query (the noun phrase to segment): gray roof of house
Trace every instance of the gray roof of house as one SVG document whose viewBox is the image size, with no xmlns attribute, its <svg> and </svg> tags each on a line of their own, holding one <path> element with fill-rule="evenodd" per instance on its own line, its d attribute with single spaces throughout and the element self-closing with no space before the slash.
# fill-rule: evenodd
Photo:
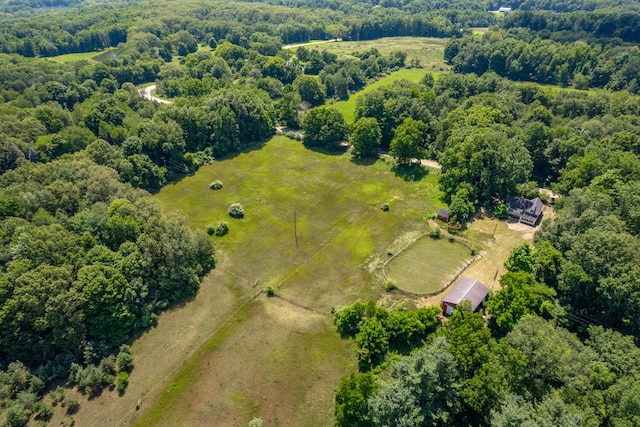
<svg viewBox="0 0 640 427">
<path fill-rule="evenodd" d="M 438 216 L 442 216 L 449 217 L 449 211 L 445 208 L 440 208 L 438 212 Z"/>
<path fill-rule="evenodd" d="M 508 207 L 512 209 L 521 210 L 537 217 L 541 214 L 544 206 L 543 203 L 539 197 L 529 200 L 529 199 L 513 197 L 508 197 L 506 203 Z"/>
<path fill-rule="evenodd" d="M 539 216 L 542 211 L 543 207 L 543 203 L 539 197 L 536 197 L 530 201 L 533 205 L 528 209 L 530 213 L 535 214 L 533 215 Z"/>
<path fill-rule="evenodd" d="M 461 278 L 451 291 L 443 298 L 442 302 L 452 303 L 457 305 L 466 300 L 470 302 L 473 310 L 475 311 L 476 309 L 487 295 L 489 291 L 489 289 L 477 280 L 468 278 Z"/>
</svg>

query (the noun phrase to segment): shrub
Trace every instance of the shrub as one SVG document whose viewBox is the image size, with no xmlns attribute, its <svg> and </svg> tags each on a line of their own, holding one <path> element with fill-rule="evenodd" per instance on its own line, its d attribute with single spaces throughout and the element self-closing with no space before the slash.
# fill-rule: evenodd
<svg viewBox="0 0 640 427">
<path fill-rule="evenodd" d="M 383 205 L 382 203 L 381 209 L 386 212 L 387 211 L 389 211 L 390 207 L 388 203 L 384 203 Z"/>
<path fill-rule="evenodd" d="M 262 419 L 260 418 L 254 418 L 248 423 L 248 427 L 263 427 L 264 424 Z"/>
<path fill-rule="evenodd" d="M 133 366 L 133 359 L 130 353 L 130 347 L 127 345 L 120 345 L 120 351 L 116 357 L 116 367 L 119 372 L 130 371 Z"/>
<path fill-rule="evenodd" d="M 115 356 L 111 355 L 111 356 L 105 358 L 101 361 L 99 366 L 102 371 L 106 374 L 111 374 L 115 373 L 116 360 Z"/>
<path fill-rule="evenodd" d="M 117 390 L 121 393 L 123 393 L 128 385 L 129 377 L 127 373 L 128 372 L 120 372 L 116 377 L 116 386 Z"/>
<path fill-rule="evenodd" d="M 210 189 L 214 190 L 218 190 L 223 188 L 223 183 L 219 180 L 215 180 L 209 184 Z"/>
<path fill-rule="evenodd" d="M 236 218 L 243 218 L 244 216 L 244 211 L 243 206 L 239 203 L 233 203 L 229 208 L 228 213 L 231 217 Z"/>
<path fill-rule="evenodd" d="M 6 425 L 11 426 L 19 427 L 26 426 L 29 420 L 30 414 L 29 410 L 19 403 L 15 402 L 5 410 L 5 415 Z"/>
<path fill-rule="evenodd" d="M 229 229 L 227 222 L 223 221 L 220 221 L 215 228 L 215 235 L 218 236 L 223 236 L 227 234 Z"/>
<path fill-rule="evenodd" d="M 34 403 L 33 410 L 35 414 L 35 418 L 39 420 L 45 421 L 49 421 L 52 417 L 54 413 L 54 409 L 53 409 L 52 405 L 40 401 Z"/>
<path fill-rule="evenodd" d="M 77 397 L 73 395 L 69 395 L 64 398 L 64 400 L 61 406 L 65 407 L 68 414 L 72 414 L 76 412 L 78 410 L 79 406 L 79 402 Z"/>
<path fill-rule="evenodd" d="M 499 219 L 504 220 L 508 219 L 509 215 L 509 211 L 507 206 L 505 204 L 501 203 L 501 204 L 497 205 L 494 211 L 495 216 Z"/>
<path fill-rule="evenodd" d="M 272 287 L 268 287 L 266 291 L 267 298 L 268 297 L 274 297 L 276 293 L 274 288 Z"/>
<path fill-rule="evenodd" d="M 216 227 L 214 225 L 210 224 L 209 223 L 206 227 L 206 231 L 209 236 L 214 235 L 216 231 Z"/>
<path fill-rule="evenodd" d="M 65 398 L 65 391 L 63 387 L 59 386 L 49 395 L 51 396 L 53 405 L 57 405 L 59 403 L 63 402 Z"/>
<path fill-rule="evenodd" d="M 397 284 L 394 279 L 388 278 L 385 281 L 385 287 L 386 291 L 393 291 L 398 289 Z"/>
<path fill-rule="evenodd" d="M 441 229 L 437 226 L 433 226 L 435 227 L 430 227 L 428 234 L 430 238 L 434 239 L 438 239 L 441 238 Z"/>
</svg>

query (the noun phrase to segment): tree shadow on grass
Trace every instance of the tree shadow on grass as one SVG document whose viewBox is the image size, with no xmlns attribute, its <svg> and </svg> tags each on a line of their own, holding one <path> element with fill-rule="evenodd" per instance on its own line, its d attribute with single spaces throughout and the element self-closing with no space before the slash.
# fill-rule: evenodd
<svg viewBox="0 0 640 427">
<path fill-rule="evenodd" d="M 361 166 L 369 166 L 374 164 L 379 160 L 376 156 L 376 158 L 361 158 L 363 159 L 356 158 L 352 158 L 351 161 L 353 164 Z"/>
<path fill-rule="evenodd" d="M 312 146 L 302 144 L 309 150 L 324 154 L 326 155 L 337 156 L 343 155 L 350 147 L 347 145 L 343 145 L 331 147 Z"/>
<path fill-rule="evenodd" d="M 392 171 L 396 176 L 401 178 L 406 181 L 419 181 L 429 174 L 429 170 L 423 166 L 419 163 L 412 163 L 408 164 L 398 164 L 392 167 Z"/>
</svg>

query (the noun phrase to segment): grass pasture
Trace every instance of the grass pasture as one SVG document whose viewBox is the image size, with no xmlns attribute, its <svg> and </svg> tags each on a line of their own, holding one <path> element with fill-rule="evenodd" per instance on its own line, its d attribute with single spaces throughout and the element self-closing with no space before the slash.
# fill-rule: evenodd
<svg viewBox="0 0 640 427">
<path fill-rule="evenodd" d="M 387 276 L 394 280 L 399 289 L 417 294 L 424 294 L 439 291 L 442 287 L 468 259 L 472 257 L 468 248 L 457 242 L 451 242 L 446 238 L 434 240 L 426 236 L 420 239 L 392 260 L 386 267 Z"/>
<path fill-rule="evenodd" d="M 110 48 L 100 52 L 87 52 L 68 54 L 61 55 L 50 57 L 52 60 L 63 63 L 74 62 L 85 60 L 93 62 L 99 62 L 109 54 L 107 53 L 111 51 L 115 48 Z"/>
<path fill-rule="evenodd" d="M 422 217 L 440 207 L 437 174 L 434 170 L 419 182 L 407 182 L 390 172 L 390 165 L 381 160 L 369 166 L 351 163 L 348 153 L 335 155 L 308 150 L 300 143 L 277 135 L 263 146 L 201 168 L 197 174 L 164 188 L 156 197 L 165 209 L 179 209 L 187 215 L 193 228 L 204 229 L 207 224 L 224 220 L 229 223 L 229 235 L 214 238 L 218 256 L 218 267 L 192 302 L 187 303 L 205 309 L 197 318 L 207 319 L 206 305 L 211 303 L 210 335 L 201 337 L 201 345 L 192 344 L 193 352 L 177 371 L 168 371 L 159 386 L 125 394 L 135 406 L 136 399 L 143 398 L 140 412 L 131 411 L 127 423 L 139 426 L 216 425 L 245 425 L 254 416 L 262 417 L 267 425 L 317 426 L 333 424 L 333 391 L 341 377 L 356 369 L 352 341 L 340 339 L 330 321 L 331 306 L 349 304 L 358 299 L 377 299 L 383 287 L 364 265 L 374 256 L 382 253 L 402 233 L 427 228 Z M 191 321 L 187 309 L 175 309 L 171 313 L 185 312 L 183 322 L 176 318 L 145 334 L 133 345 L 150 346 L 144 342 L 152 339 L 160 349 L 163 334 L 173 335 Z M 245 302 L 256 289 L 273 286 L 283 298 L 267 298 L 263 293 L 250 303 Z M 243 203 L 246 218 L 237 221 L 228 216 L 227 209 L 234 202 Z M 162 374 L 164 359 L 154 363 L 155 353 L 145 350 L 144 363 Z M 84 401 L 76 421 L 86 414 L 96 415 Z M 209 189 L 209 182 L 220 179 L 225 187 L 216 191 Z M 132 375 L 132 392 L 136 375 L 142 375 L 137 366 Z M 392 208 L 386 213 L 379 208 L 385 201 Z M 296 216 L 297 248 L 294 236 L 294 211 Z M 218 301 L 217 292 L 228 296 Z"/>
</svg>

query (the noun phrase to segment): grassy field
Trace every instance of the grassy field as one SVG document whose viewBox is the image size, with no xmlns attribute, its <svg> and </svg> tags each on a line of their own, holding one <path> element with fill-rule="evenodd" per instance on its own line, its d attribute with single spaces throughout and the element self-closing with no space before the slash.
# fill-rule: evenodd
<svg viewBox="0 0 640 427">
<path fill-rule="evenodd" d="M 370 165 L 353 164 L 348 153 L 334 155 L 308 150 L 298 142 L 276 136 L 266 144 L 202 168 L 197 174 L 165 188 L 155 197 L 167 209 L 183 210 L 196 230 L 225 219 L 229 224 L 229 235 L 214 238 L 219 266 L 205 281 L 195 298 L 161 316 L 159 325 L 134 341 L 132 349 L 136 363 L 127 392 L 121 397 L 107 390 L 101 398 L 83 402 L 75 417 L 77 426 L 119 425 L 245 425 L 254 416 L 262 417 L 267 425 L 317 426 L 333 424 L 333 391 L 341 377 L 356 369 L 352 341 L 339 339 L 328 314 L 332 306 L 349 304 L 358 299 L 378 299 L 384 286 L 366 266 L 372 257 L 382 255 L 398 235 L 428 227 L 422 218 L 441 207 L 435 170 L 418 182 L 407 182 L 390 171 L 391 166 L 382 160 Z M 246 214 L 243 220 L 233 220 L 226 212 L 232 202 L 242 202 Z M 282 298 L 252 297 L 257 289 L 273 286 Z M 223 190 L 209 190 L 209 182 L 218 179 L 224 183 Z M 388 213 L 380 209 L 381 203 L 391 204 Z M 293 235 L 295 212 L 298 246 Z"/>
<path fill-rule="evenodd" d="M 348 100 L 337 102 L 331 105 L 342 113 L 348 124 L 354 121 L 355 108 L 357 99 L 363 95 L 378 88 L 392 84 L 395 81 L 405 79 L 414 82 L 419 82 L 425 74 L 431 71 L 418 68 L 414 68 L 410 69 L 401 69 L 373 83 L 368 85 L 362 90 L 350 96 Z M 432 73 L 436 75 L 438 73 Z"/>
<path fill-rule="evenodd" d="M 100 52 L 85 52 L 81 53 L 67 54 L 55 56 L 50 58 L 55 61 L 63 63 L 80 61 L 85 60 L 96 62 L 100 61 L 99 57 L 114 49 L 115 48 L 109 48 L 104 51 Z"/>
<path fill-rule="evenodd" d="M 438 291 L 471 256 L 468 248 L 457 242 L 451 242 L 447 239 L 434 240 L 428 237 L 423 237 L 414 244 L 391 261 L 387 266 L 387 276 L 394 280 L 399 289 L 415 293 L 428 293 Z"/>
<path fill-rule="evenodd" d="M 365 51 L 375 47 L 381 53 L 387 55 L 394 51 L 402 51 L 407 53 L 406 63 L 409 64 L 411 60 L 415 58 L 419 60 L 422 67 L 427 70 L 434 71 L 443 71 L 448 68 L 444 61 L 444 49 L 447 39 L 439 38 L 407 37 L 389 37 L 375 40 L 357 41 L 348 41 L 315 45 L 309 48 L 324 50 L 342 55 Z"/>
<path fill-rule="evenodd" d="M 230 229 L 229 235 L 215 240 L 224 260 L 222 268 L 250 291 L 257 280 L 258 287 L 274 286 L 283 297 L 317 311 L 308 311 L 280 300 L 261 297 L 247 308 L 244 320 L 206 346 L 187 365 L 136 425 L 212 425 L 244 424 L 253 416 L 261 416 L 268 425 L 332 425 L 333 390 L 339 378 L 354 367 L 350 342 L 340 340 L 332 328 L 328 314 L 332 306 L 351 303 L 357 299 L 376 298 L 380 287 L 361 266 L 373 255 L 382 251 L 400 232 L 425 227 L 422 216 L 438 205 L 437 175 L 429 175 L 421 181 L 408 183 L 394 176 L 384 162 L 363 166 L 352 164 L 347 155 L 329 155 L 307 150 L 300 143 L 277 136 L 260 150 L 253 150 L 203 168 L 196 175 L 164 189 L 157 198 L 166 208 L 183 210 L 189 217 L 194 227 L 202 229 L 208 224 L 227 219 Z M 246 215 L 242 220 L 230 220 L 226 210 L 232 202 L 242 202 Z M 207 185 L 217 178 L 225 184 L 222 190 L 212 191 Z M 384 213 L 378 206 L 389 201 L 392 210 Z M 297 248 L 294 233 L 294 212 L 296 217 Z"/>
</svg>

